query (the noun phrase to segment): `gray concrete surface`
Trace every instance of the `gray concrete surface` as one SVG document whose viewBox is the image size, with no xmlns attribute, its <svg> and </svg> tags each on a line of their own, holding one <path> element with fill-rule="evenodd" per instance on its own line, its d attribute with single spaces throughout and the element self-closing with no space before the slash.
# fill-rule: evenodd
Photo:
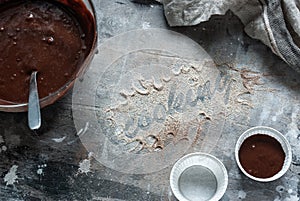
<svg viewBox="0 0 300 201">
<path fill-rule="evenodd" d="M 224 98 L 224 110 L 220 118 L 225 125 L 220 128 L 217 138 L 206 138 L 208 131 L 209 125 L 204 126 L 201 134 L 192 145 L 187 152 L 202 151 L 205 144 L 213 144 L 209 152 L 219 158 L 226 166 L 229 176 L 229 182 L 227 190 L 222 200 L 243 200 L 247 201 L 258 200 L 295 201 L 300 199 L 300 144 L 300 126 L 299 122 L 300 114 L 300 84 L 299 75 L 291 69 L 260 42 L 250 38 L 243 32 L 243 27 L 239 19 L 230 12 L 223 16 L 213 16 L 209 21 L 193 27 L 183 27 L 169 28 L 165 20 L 162 8 L 159 4 L 140 4 L 125 0 L 111 1 L 101 0 L 96 3 L 100 45 L 113 37 L 131 30 L 153 28 L 169 29 L 189 37 L 201 45 L 215 62 L 224 83 L 230 86 L 230 90 Z M 81 142 L 74 124 L 72 112 L 72 90 L 64 98 L 42 110 L 42 128 L 36 132 L 30 131 L 27 126 L 27 113 L 0 113 L 0 200 L 126 200 L 130 201 L 175 200 L 169 186 L 169 175 L 172 164 L 162 170 L 147 174 L 126 174 L 106 167 L 89 155 L 89 152 Z M 261 183 L 253 181 L 246 177 L 239 171 L 234 158 L 234 146 L 237 139 L 242 132 L 251 127 L 260 125 L 269 126 L 278 130 L 284 134 L 291 144 L 293 153 L 293 160 L 290 169 L 282 178 L 270 183 Z M 136 41 L 134 37 L 128 43 Z M 219 119 L 216 114 L 212 119 Z M 204 139 L 213 139 L 208 142 Z"/>
</svg>

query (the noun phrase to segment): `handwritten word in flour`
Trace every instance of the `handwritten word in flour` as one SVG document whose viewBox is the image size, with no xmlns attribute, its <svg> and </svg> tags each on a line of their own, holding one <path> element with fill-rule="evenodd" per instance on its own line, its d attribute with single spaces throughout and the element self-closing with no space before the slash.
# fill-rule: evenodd
<svg viewBox="0 0 300 201">
<path fill-rule="evenodd" d="M 145 109 L 138 115 L 137 119 L 129 118 L 125 124 L 124 132 L 131 137 L 135 137 L 140 130 L 146 131 L 150 129 L 155 123 L 162 124 L 166 121 L 167 117 L 176 113 L 179 114 L 183 114 L 187 111 L 194 110 L 198 110 L 204 105 L 200 105 L 210 101 L 215 98 L 215 94 L 219 93 L 218 97 L 221 97 L 223 102 L 217 104 L 222 104 L 226 105 L 229 101 L 231 89 L 233 82 L 229 76 L 224 76 L 221 72 L 214 82 L 214 86 L 213 88 L 210 80 L 206 81 L 205 83 L 194 88 L 187 89 L 183 90 L 178 90 L 174 85 L 170 87 L 168 95 L 167 103 L 163 104 L 163 103 L 156 104 L 153 108 L 152 113 Z"/>
</svg>

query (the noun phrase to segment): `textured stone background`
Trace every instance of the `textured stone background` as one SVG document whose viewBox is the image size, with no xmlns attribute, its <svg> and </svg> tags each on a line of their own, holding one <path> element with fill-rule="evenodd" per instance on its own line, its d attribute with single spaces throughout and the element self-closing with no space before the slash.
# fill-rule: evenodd
<svg viewBox="0 0 300 201">
<path fill-rule="evenodd" d="M 135 3 L 128 0 L 95 1 L 99 28 L 99 44 L 104 43 L 108 39 L 126 31 L 144 28 L 157 28 L 170 29 L 188 36 L 199 43 L 211 56 L 224 76 L 228 76 L 232 82 L 232 92 L 226 106 L 226 116 L 224 129 L 215 149 L 210 152 L 217 156 L 225 165 L 229 174 L 229 184 L 226 192 L 222 200 L 299 200 L 300 188 L 299 183 L 300 175 L 300 120 L 300 83 L 299 76 L 277 57 L 265 46 L 261 43 L 248 37 L 243 31 L 243 27 L 239 19 L 229 12 L 222 16 L 213 16 L 209 21 L 193 27 L 185 27 L 169 28 L 166 23 L 161 5 L 149 1 L 141 1 L 146 4 Z M 149 200 L 175 200 L 169 188 L 169 175 L 171 166 L 153 174 L 141 175 L 135 175 L 123 174 L 104 167 L 92 158 L 81 143 L 72 119 L 72 92 L 56 103 L 42 110 L 43 127 L 35 133 L 31 132 L 27 126 L 27 114 L 0 113 L 0 200 L 126 200 L 130 201 Z M 258 125 L 270 126 L 282 132 L 290 142 L 293 149 L 293 163 L 289 171 L 280 179 L 270 183 L 257 183 L 245 177 L 239 170 L 234 159 L 234 144 L 241 133 L 250 127 Z M 193 146 L 190 151 L 198 151 L 202 143 L 201 138 Z"/>
</svg>

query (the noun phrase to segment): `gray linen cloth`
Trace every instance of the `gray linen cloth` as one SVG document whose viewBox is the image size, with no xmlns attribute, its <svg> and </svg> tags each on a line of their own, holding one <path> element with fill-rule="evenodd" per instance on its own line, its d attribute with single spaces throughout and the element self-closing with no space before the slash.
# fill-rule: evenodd
<svg viewBox="0 0 300 201">
<path fill-rule="evenodd" d="M 208 20 L 211 16 L 216 14 L 223 15 L 229 10 L 239 17 L 245 27 L 245 31 L 250 37 L 261 40 L 266 45 L 270 47 L 273 52 L 277 55 L 296 71 L 300 73 L 300 10 L 300 0 L 155 0 L 163 4 L 166 18 L 170 26 L 186 26 L 195 25 Z"/>
</svg>

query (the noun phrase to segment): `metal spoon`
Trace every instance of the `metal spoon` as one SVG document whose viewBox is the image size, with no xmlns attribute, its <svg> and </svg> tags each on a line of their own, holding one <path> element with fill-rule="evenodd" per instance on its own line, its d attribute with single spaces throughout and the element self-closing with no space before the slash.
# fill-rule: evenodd
<svg viewBox="0 0 300 201">
<path fill-rule="evenodd" d="M 37 84 L 37 71 L 33 71 L 31 75 L 30 82 L 29 92 L 28 109 L 28 124 L 30 129 L 33 130 L 39 129 L 41 125 L 41 117 L 39 100 Z"/>
</svg>

